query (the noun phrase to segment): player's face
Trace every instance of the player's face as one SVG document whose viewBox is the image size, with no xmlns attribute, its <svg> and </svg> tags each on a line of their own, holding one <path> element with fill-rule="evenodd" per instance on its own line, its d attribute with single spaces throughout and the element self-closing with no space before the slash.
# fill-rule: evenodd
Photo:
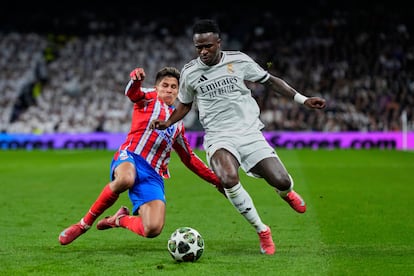
<svg viewBox="0 0 414 276">
<path fill-rule="evenodd" d="M 218 35 L 210 32 L 211 33 L 194 34 L 193 39 L 194 45 L 196 49 L 198 55 L 203 63 L 209 66 L 215 65 L 220 61 L 221 55 L 221 46 L 220 44 L 221 40 Z"/>
<path fill-rule="evenodd" d="M 179 84 L 177 79 L 174 77 L 167 77 L 169 76 L 165 77 L 155 86 L 158 93 L 158 97 L 164 102 L 168 105 L 173 105 L 178 95 L 178 88 Z"/>
</svg>

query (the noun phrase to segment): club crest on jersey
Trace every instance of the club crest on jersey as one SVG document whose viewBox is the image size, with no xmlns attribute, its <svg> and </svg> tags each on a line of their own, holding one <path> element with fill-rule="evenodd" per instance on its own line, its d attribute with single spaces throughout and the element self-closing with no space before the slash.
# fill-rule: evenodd
<svg viewBox="0 0 414 276">
<path fill-rule="evenodd" d="M 233 64 L 231 63 L 229 64 L 227 64 L 227 69 L 228 73 L 233 74 L 234 73 Z"/>
</svg>

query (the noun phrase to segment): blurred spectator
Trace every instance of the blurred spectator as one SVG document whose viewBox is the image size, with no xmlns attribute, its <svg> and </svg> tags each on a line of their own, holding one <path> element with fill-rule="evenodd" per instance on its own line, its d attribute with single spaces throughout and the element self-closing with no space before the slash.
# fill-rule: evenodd
<svg viewBox="0 0 414 276">
<path fill-rule="evenodd" d="M 409 130 L 414 130 L 414 47 L 409 18 L 379 6 L 353 10 L 333 9 L 324 1 L 318 1 L 300 14 L 283 17 L 274 11 L 260 12 L 261 16 L 229 17 L 226 10 L 218 11 L 215 15 L 223 29 L 234 39 L 222 48 L 244 51 L 275 75 L 279 75 L 305 94 L 320 96 L 328 100 L 325 111 L 309 110 L 290 101 L 267 93 L 264 87 L 256 84 L 248 84 L 262 111 L 261 117 L 266 125 L 266 130 L 339 131 L 392 131 L 401 129 L 400 115 L 406 110 Z M 129 10 L 115 10 L 108 6 L 106 12 L 94 13 L 86 3 L 79 13 L 56 14 L 51 23 L 34 11 L 26 16 L 37 23 L 32 26 L 22 21 L 15 25 L 5 23 L 0 30 L 0 131 L 13 133 L 90 132 L 128 132 L 131 108 L 123 95 L 129 69 L 139 65 L 146 68 L 148 85 L 152 84 L 157 67 L 165 65 L 181 68 L 185 61 L 191 59 L 194 48 L 189 39 L 179 34 L 185 33 L 190 36 L 191 16 L 184 13 L 173 19 L 153 19 L 149 10 L 139 18 Z M 184 122 L 188 130 L 199 130 L 196 108 L 193 113 Z M 246 12 L 255 13 L 251 6 Z"/>
</svg>

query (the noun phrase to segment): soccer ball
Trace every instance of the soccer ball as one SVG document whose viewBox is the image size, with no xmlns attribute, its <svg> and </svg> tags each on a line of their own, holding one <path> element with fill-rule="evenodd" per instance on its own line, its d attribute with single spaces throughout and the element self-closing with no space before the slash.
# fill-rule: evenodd
<svg viewBox="0 0 414 276">
<path fill-rule="evenodd" d="M 173 232 L 169 238 L 167 247 L 170 254 L 175 261 L 180 262 L 194 262 L 198 260 L 202 256 L 204 249 L 204 241 L 202 237 L 198 231 L 190 227 L 180 227 Z"/>
</svg>

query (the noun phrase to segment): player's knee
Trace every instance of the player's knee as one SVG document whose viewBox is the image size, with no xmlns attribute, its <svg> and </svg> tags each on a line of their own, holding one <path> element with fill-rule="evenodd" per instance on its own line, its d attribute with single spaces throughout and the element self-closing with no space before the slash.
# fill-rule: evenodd
<svg viewBox="0 0 414 276">
<path fill-rule="evenodd" d="M 162 231 L 163 227 L 163 225 L 157 225 L 153 224 L 155 225 L 149 225 L 146 227 L 144 227 L 145 235 L 145 237 L 150 238 L 154 238 L 160 235 Z"/>
<path fill-rule="evenodd" d="M 129 174 L 124 174 L 126 175 L 121 175 L 117 176 L 115 180 L 113 181 L 112 185 L 114 189 L 113 190 L 115 191 L 122 192 L 130 188 L 134 185 L 135 181 L 135 177 Z"/>
<path fill-rule="evenodd" d="M 238 183 L 239 183 L 239 176 L 236 174 L 225 174 L 220 176 L 219 177 L 219 178 L 223 186 L 223 187 L 227 188 L 232 187 Z"/>
</svg>

